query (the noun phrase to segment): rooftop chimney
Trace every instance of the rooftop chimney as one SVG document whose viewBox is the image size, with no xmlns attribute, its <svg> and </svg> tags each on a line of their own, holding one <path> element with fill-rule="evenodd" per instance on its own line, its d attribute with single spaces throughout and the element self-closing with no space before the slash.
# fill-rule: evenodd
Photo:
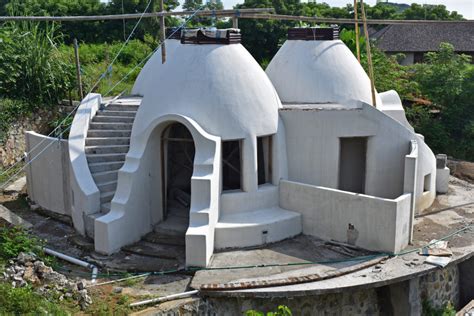
<svg viewBox="0 0 474 316">
<path fill-rule="evenodd" d="M 185 30 L 182 32 L 181 41 L 182 44 L 237 44 L 241 42 L 241 35 L 239 29 L 217 29 L 197 29 Z"/>
<path fill-rule="evenodd" d="M 296 40 L 317 41 L 334 40 L 339 39 L 339 27 L 335 26 L 334 27 L 318 28 L 319 27 L 299 28 L 292 28 L 288 29 L 288 40 Z"/>
</svg>

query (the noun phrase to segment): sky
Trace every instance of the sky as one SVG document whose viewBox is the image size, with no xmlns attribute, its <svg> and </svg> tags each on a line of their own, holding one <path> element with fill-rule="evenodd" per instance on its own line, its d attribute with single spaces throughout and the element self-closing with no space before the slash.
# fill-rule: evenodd
<svg viewBox="0 0 474 316">
<path fill-rule="evenodd" d="M 402 0 L 392 0 L 389 2 L 404 3 L 409 4 L 413 3 L 426 4 L 442 4 L 446 6 L 448 10 L 453 11 L 457 11 L 461 14 L 468 19 L 474 19 L 474 0 L 423 0 L 419 1 L 415 0 L 408 1 Z M 332 6 L 342 7 L 349 3 L 354 3 L 350 0 L 319 0 L 316 2 L 325 2 Z M 235 4 L 244 2 L 244 0 L 223 0 L 225 8 L 230 8 Z M 366 3 L 373 6 L 376 2 L 376 0 L 365 0 Z"/>
</svg>

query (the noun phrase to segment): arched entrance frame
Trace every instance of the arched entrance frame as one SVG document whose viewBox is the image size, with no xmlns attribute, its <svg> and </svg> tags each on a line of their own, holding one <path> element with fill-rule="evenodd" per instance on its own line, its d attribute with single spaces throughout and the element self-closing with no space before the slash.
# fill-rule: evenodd
<svg viewBox="0 0 474 316">
<path fill-rule="evenodd" d="M 195 146 L 195 153 L 191 189 L 190 223 L 186 235 L 186 266 L 206 266 L 211 258 L 214 248 L 214 230 L 218 219 L 220 191 L 220 165 L 221 139 L 206 132 L 191 118 L 175 114 L 168 114 L 156 119 L 139 135 L 132 135 L 131 146 L 124 165 L 119 171 L 117 191 L 111 204 L 111 212 L 95 220 L 95 247 L 98 252 L 105 253 L 112 253 L 118 250 L 123 246 L 137 241 L 144 235 L 152 230 L 154 224 L 158 223 L 162 219 L 163 209 L 162 175 L 160 151 L 161 145 L 161 136 L 166 127 L 173 123 L 181 123 L 188 129 L 192 136 Z"/>
</svg>

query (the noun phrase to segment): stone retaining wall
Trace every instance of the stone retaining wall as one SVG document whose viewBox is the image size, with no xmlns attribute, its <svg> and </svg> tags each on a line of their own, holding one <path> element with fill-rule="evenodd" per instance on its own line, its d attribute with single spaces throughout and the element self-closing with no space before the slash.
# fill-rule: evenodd
<svg viewBox="0 0 474 316">
<path fill-rule="evenodd" d="M 9 130 L 6 134 L 4 139 L 0 139 L 0 167 L 7 167 L 13 164 L 23 158 L 26 146 L 25 137 L 25 131 L 33 131 L 42 134 L 48 134 L 51 129 L 52 129 L 50 124 L 56 119 L 63 114 L 69 113 L 74 107 L 71 107 L 68 101 L 61 103 L 57 111 L 53 111 L 50 109 L 43 109 L 27 117 L 24 117 L 11 125 Z"/>
<path fill-rule="evenodd" d="M 285 305 L 289 307 L 294 315 L 310 316 L 317 315 L 398 315 L 422 315 L 422 303 L 427 301 L 432 308 L 441 308 L 450 301 L 459 311 L 460 307 L 460 288 L 462 288 L 462 278 L 459 266 L 454 264 L 442 269 L 438 269 L 426 275 L 409 280 L 381 287 L 364 289 L 354 291 L 350 290 L 340 293 L 294 297 L 264 298 L 206 297 L 174 301 L 169 305 L 165 303 L 157 307 L 144 311 L 144 315 L 243 315 L 247 311 L 253 309 L 264 312 L 275 311 L 279 305 Z M 474 260 L 470 259 L 469 267 L 473 264 Z"/>
</svg>

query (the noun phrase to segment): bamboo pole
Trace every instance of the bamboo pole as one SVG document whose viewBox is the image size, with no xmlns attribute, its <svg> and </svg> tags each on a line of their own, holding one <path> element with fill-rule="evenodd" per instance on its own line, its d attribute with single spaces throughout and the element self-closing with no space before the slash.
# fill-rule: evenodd
<svg viewBox="0 0 474 316">
<path fill-rule="evenodd" d="M 358 11 L 357 0 L 354 0 L 354 10 L 355 28 L 356 45 L 356 49 L 357 57 L 359 63 L 361 62 L 360 53 L 359 31 L 358 18 Z"/>
<path fill-rule="evenodd" d="M 371 53 L 370 42 L 367 25 L 366 20 L 366 16 L 365 11 L 364 4 L 363 0 L 360 0 L 362 17 L 364 26 L 364 30 L 366 45 L 366 47 L 368 63 L 369 74 L 371 85 L 372 103 L 375 108 L 377 106 L 376 101 L 376 95 L 374 79 L 374 75 L 372 59 Z"/>
<path fill-rule="evenodd" d="M 78 93 L 81 101 L 84 98 L 83 93 L 82 80 L 81 76 L 80 63 L 79 53 L 78 46 L 78 42 L 76 38 L 74 38 L 73 42 L 75 57 L 76 74 L 77 78 L 78 86 Z"/>
<path fill-rule="evenodd" d="M 160 37 L 161 47 L 162 63 L 163 65 L 166 61 L 166 51 L 165 40 L 166 36 L 165 31 L 166 33 L 165 26 L 165 16 L 161 16 L 159 17 L 160 23 Z M 163 0 L 159 0 L 159 6 L 160 12 L 164 13 L 164 5 Z"/>
</svg>

